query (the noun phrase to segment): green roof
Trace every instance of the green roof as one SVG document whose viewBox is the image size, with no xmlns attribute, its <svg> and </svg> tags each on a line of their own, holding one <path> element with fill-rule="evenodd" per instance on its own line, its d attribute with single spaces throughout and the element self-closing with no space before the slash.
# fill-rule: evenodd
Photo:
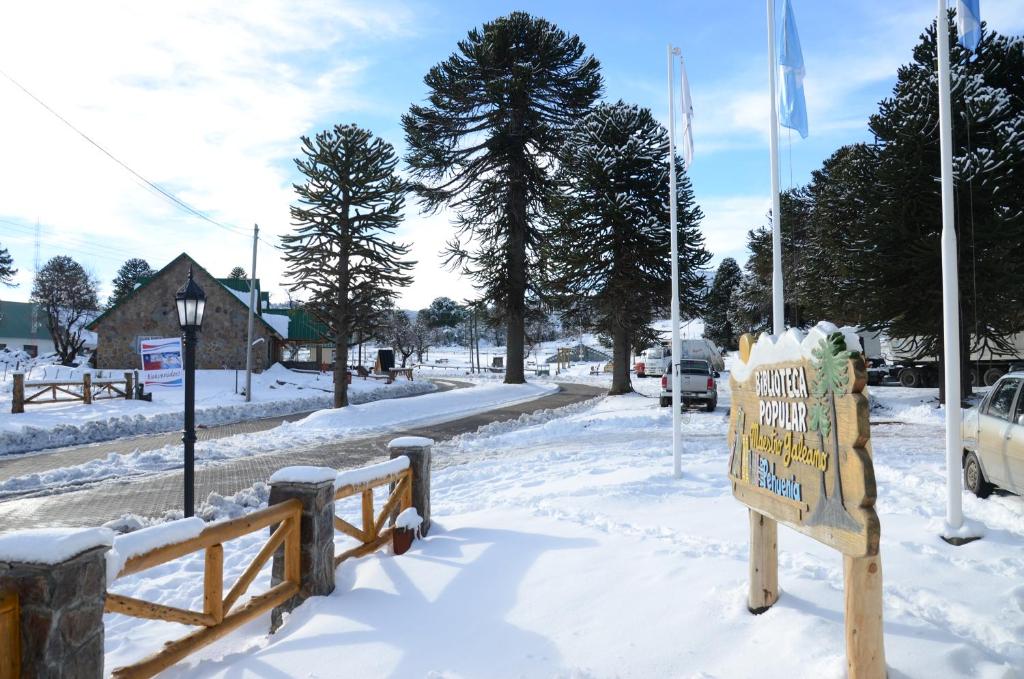
<svg viewBox="0 0 1024 679">
<path fill-rule="evenodd" d="M 45 312 L 40 311 L 37 315 L 37 321 L 34 327 L 32 321 L 33 309 L 36 305 L 32 303 L 0 301 L 0 337 L 13 338 L 50 339 L 47 321 Z"/>
<path fill-rule="evenodd" d="M 264 314 L 277 315 L 283 315 L 289 317 L 288 332 L 287 340 L 296 341 L 321 342 L 329 340 L 329 330 L 326 325 L 317 319 L 304 308 L 284 309 L 279 308 L 275 309 L 265 309 Z"/>
</svg>

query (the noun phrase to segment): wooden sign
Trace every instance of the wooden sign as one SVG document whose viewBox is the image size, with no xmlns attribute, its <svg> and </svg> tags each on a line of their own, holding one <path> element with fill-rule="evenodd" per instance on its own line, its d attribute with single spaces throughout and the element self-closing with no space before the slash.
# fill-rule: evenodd
<svg viewBox="0 0 1024 679">
<path fill-rule="evenodd" d="M 735 497 L 751 509 L 751 587 L 748 605 L 753 613 L 763 612 L 778 600 L 777 555 L 777 522 L 790 527 L 844 554 L 848 668 L 850 677 L 885 677 L 881 611 L 881 565 L 879 555 L 880 524 L 874 508 L 876 489 L 871 453 L 865 365 L 860 353 L 848 349 L 845 335 L 829 324 L 821 324 L 806 335 L 792 330 L 777 340 L 766 336 L 756 347 L 751 336 L 745 334 L 740 341 L 740 362 L 729 376 L 732 394 L 728 439 L 730 452 L 728 472 Z"/>
</svg>

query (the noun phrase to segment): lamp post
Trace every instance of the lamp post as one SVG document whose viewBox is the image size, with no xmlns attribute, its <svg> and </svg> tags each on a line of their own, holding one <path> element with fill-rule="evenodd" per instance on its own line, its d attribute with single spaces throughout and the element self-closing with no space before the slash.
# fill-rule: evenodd
<svg viewBox="0 0 1024 679">
<path fill-rule="evenodd" d="M 179 323 L 181 329 L 184 348 L 184 427 L 183 431 L 184 457 L 184 516 L 189 517 L 194 516 L 194 445 L 196 440 L 195 427 L 195 349 L 197 341 L 197 331 L 201 328 L 206 302 L 206 295 L 194 279 L 191 265 L 185 286 L 177 291 L 175 297 Z"/>
</svg>

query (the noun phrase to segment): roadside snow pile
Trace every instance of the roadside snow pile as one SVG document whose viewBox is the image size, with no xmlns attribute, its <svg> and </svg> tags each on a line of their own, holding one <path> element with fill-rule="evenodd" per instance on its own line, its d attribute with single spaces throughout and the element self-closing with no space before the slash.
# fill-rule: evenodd
<svg viewBox="0 0 1024 679">
<path fill-rule="evenodd" d="M 432 481 L 433 529 L 406 556 L 394 557 L 386 551 L 342 564 L 333 596 L 312 599 L 294 611 L 279 632 L 268 638 L 266 619 L 245 627 L 163 673 L 167 677 L 306 676 L 341 667 L 350 676 L 441 677 L 733 677 L 838 679 L 845 676 L 842 556 L 785 527 L 779 530 L 781 601 L 760 617 L 747 613 L 749 523 L 746 509 L 732 497 L 726 473 L 727 384 L 717 413 L 690 413 L 684 419 L 683 478 L 672 478 L 670 411 L 639 395 L 607 398 L 563 417 L 463 438 L 437 450 L 456 464 L 435 471 Z M 984 540 L 959 549 L 942 542 L 933 523 L 944 515 L 944 463 L 942 427 L 919 424 L 909 437 L 902 427 L 878 426 L 873 432 L 885 581 L 886 656 L 891 676 L 1011 678 L 1024 666 L 1024 500 L 1013 496 L 965 500 L 965 513 L 988 526 Z M 202 606 L 201 553 L 116 586 L 167 605 Z M 108 668 L 131 662 L 182 635 L 181 626 L 109 616 L 106 639 Z M 264 534 L 228 547 L 225 581 L 232 581 L 266 540 Z M 264 570 L 253 591 L 266 591 L 270 575 Z"/>
<path fill-rule="evenodd" d="M 22 414 L 10 414 L 10 396 L 0 396 L 0 455 L 111 440 L 128 436 L 175 431 L 183 427 L 183 389 L 154 390 L 152 402 L 116 399 L 96 401 L 91 405 L 72 403 L 31 406 Z M 246 403 L 243 395 L 235 393 L 236 371 L 197 371 L 196 420 L 198 426 L 214 426 L 248 420 L 282 416 L 330 407 L 333 402 L 332 374 L 294 372 L 276 364 L 262 373 L 253 376 L 253 401 Z M 379 381 L 355 379 L 349 387 L 349 402 L 355 404 L 426 393 L 436 390 L 436 386 L 426 380 L 412 381 L 401 379 L 389 385 Z M 69 368 L 60 368 L 63 379 L 81 379 L 81 368 L 72 376 Z M 51 366 L 46 369 L 54 372 L 58 369 Z"/>
<path fill-rule="evenodd" d="M 400 426 L 408 427 L 447 421 L 496 408 L 535 399 L 558 390 L 557 385 L 528 383 L 521 385 L 493 384 L 424 395 L 402 401 L 400 405 L 385 399 L 339 409 L 320 410 L 297 422 L 287 423 L 263 432 L 196 442 L 196 464 L 200 466 L 219 461 L 332 443 L 343 437 L 366 436 Z M 109 454 L 104 458 L 91 460 L 82 464 L 14 477 L 0 482 L 0 498 L 47 491 L 106 480 L 181 468 L 181 445 L 173 444 L 158 449 L 127 454 Z"/>
</svg>

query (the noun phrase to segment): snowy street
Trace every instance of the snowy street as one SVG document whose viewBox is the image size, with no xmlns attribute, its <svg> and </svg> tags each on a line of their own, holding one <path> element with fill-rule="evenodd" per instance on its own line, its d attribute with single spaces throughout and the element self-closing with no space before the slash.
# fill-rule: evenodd
<svg viewBox="0 0 1024 679">
<path fill-rule="evenodd" d="M 758 618 L 746 612 L 748 523 L 745 508 L 732 497 L 726 475 L 727 384 L 717 413 L 689 412 L 684 418 L 684 477 L 672 479 L 669 412 L 641 394 L 610 398 L 517 422 L 493 424 L 435 447 L 434 529 L 404 557 L 383 552 L 342 564 L 335 594 L 303 604 L 275 637 L 267 637 L 262 619 L 167 672 L 168 677 L 259 676 L 354 676 L 439 677 L 844 677 L 842 557 L 819 543 L 781 527 L 779 533 L 781 601 Z M 877 474 L 885 588 L 885 638 L 889 677 L 1018 677 L 1024 658 L 1018 639 L 1024 628 L 1024 500 L 1009 494 L 965 501 L 966 515 L 987 525 L 986 538 L 965 548 L 949 547 L 937 537 L 944 507 L 941 413 L 930 403 L 934 390 L 876 389 L 872 440 Z M 201 553 L 147 575 L 119 580 L 116 591 L 141 592 L 173 605 L 200 605 L 202 584 L 189 574 L 202 567 Z M 177 626 L 108 616 L 107 661 L 110 667 L 132 661 L 181 631 Z M 228 548 L 226 563 L 238 573 L 262 538 L 253 535 Z M 638 388 L 651 394 L 656 381 L 636 380 Z"/>
<path fill-rule="evenodd" d="M 223 497 L 267 480 L 280 467 L 302 464 L 349 468 L 387 457 L 387 442 L 398 435 L 415 434 L 443 440 L 486 424 L 593 398 L 601 389 L 571 384 L 506 385 L 487 383 L 475 385 L 461 381 L 457 390 L 447 387 L 439 393 L 410 397 L 399 402 L 384 400 L 333 411 L 328 409 L 267 431 L 200 442 L 197 447 L 196 497 L 204 500 L 211 492 Z M 139 450 L 126 454 L 109 453 L 80 463 L 0 479 L 0 524 L 29 528 L 33 526 L 96 526 L 129 513 L 151 518 L 181 510 L 181 443 L 171 443 L 154 450 Z M 45 456 L 32 456 L 32 460 L 46 460 Z"/>
</svg>

